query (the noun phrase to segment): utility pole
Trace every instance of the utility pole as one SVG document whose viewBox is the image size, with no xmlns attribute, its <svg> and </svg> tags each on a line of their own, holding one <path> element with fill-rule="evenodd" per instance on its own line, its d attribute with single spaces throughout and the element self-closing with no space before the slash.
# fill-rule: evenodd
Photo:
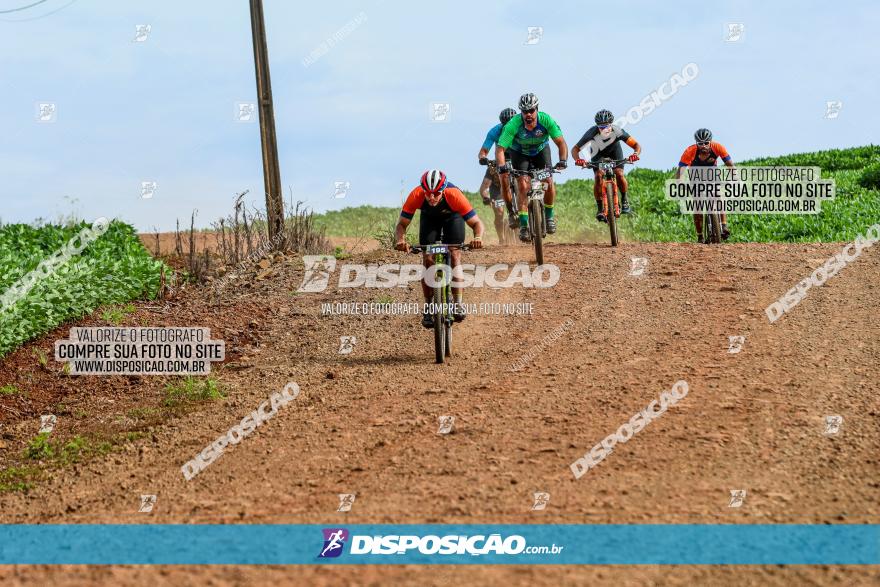
<svg viewBox="0 0 880 587">
<path fill-rule="evenodd" d="M 273 243 L 277 250 L 285 245 L 283 237 L 278 236 L 283 230 L 284 213 L 275 127 L 274 106 L 273 104 L 262 0 L 250 0 L 250 8 L 259 113 L 264 181 L 266 202 L 267 226 L 269 241 Z"/>
</svg>

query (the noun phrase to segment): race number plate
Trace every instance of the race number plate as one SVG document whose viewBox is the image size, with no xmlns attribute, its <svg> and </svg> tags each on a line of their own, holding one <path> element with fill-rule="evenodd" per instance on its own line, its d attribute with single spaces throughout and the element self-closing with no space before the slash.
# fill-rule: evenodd
<svg viewBox="0 0 880 587">
<path fill-rule="evenodd" d="M 545 180 L 551 177 L 551 172 L 547 170 L 542 170 L 536 174 L 536 179 L 539 180 Z"/>
<path fill-rule="evenodd" d="M 448 252 L 448 247 L 445 245 L 430 245 L 427 249 L 427 254 L 436 254 L 440 253 L 440 254 Z"/>
</svg>

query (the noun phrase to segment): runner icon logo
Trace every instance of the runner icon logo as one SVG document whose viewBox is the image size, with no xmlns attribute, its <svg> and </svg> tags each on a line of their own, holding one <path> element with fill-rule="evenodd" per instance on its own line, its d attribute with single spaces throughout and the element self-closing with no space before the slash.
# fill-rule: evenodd
<svg viewBox="0 0 880 587">
<path fill-rule="evenodd" d="M 534 503 L 532 507 L 532 511 L 537 511 L 544 510 L 549 502 L 550 498 L 550 494 L 546 492 L 534 492 Z"/>
<path fill-rule="evenodd" d="M 649 263 L 647 258 L 636 257 L 632 257 L 631 260 L 630 276 L 642 276 L 647 268 Z"/>
<path fill-rule="evenodd" d="M 439 422 L 438 434 L 449 434 L 453 432 L 455 419 L 454 416 L 441 416 L 438 418 Z"/>
<path fill-rule="evenodd" d="M 539 26 L 528 26 L 527 29 L 527 38 L 524 44 L 529 45 L 534 45 L 539 43 L 543 36 L 543 27 Z"/>
<path fill-rule="evenodd" d="M 47 415 L 41 415 L 41 422 L 39 432 L 41 434 L 45 433 L 47 434 L 52 432 L 54 428 L 57 421 L 57 417 L 52 414 Z"/>
<path fill-rule="evenodd" d="M 141 190 L 140 195 L 142 199 L 150 199 L 154 196 L 157 189 L 157 182 L 153 181 L 141 181 Z"/>
<path fill-rule="evenodd" d="M 743 503 L 746 496 L 746 490 L 730 490 L 730 499 L 728 507 L 735 508 L 741 507 Z"/>
<path fill-rule="evenodd" d="M 338 494 L 340 502 L 337 511 L 340 512 L 346 512 L 351 511 L 351 509 L 355 500 L 355 494 Z"/>
<path fill-rule="evenodd" d="M 141 504 L 138 511 L 140 513 L 148 513 L 152 512 L 153 508 L 156 503 L 157 499 L 157 495 L 141 495 Z"/>
<path fill-rule="evenodd" d="M 825 435 L 836 435 L 840 431 L 840 427 L 843 421 L 843 417 L 839 415 L 829 415 L 825 417 Z"/>
<path fill-rule="evenodd" d="M 351 187 L 351 181 L 334 181 L 334 198 L 344 198 L 347 194 Z"/>
<path fill-rule="evenodd" d="M 727 29 L 725 39 L 726 42 L 738 42 L 743 39 L 744 33 L 744 23 L 727 23 Z"/>
<path fill-rule="evenodd" d="M 338 354 L 351 354 L 353 350 L 357 340 L 355 336 L 340 336 L 340 344 Z"/>
<path fill-rule="evenodd" d="M 305 266 L 305 270 L 302 284 L 297 292 L 322 292 L 327 288 L 331 273 L 335 270 L 336 264 L 336 260 L 334 256 L 328 255 L 305 255 L 303 258 Z"/>
<path fill-rule="evenodd" d="M 741 351 L 745 340 L 745 336 L 739 335 L 729 336 L 729 343 L 728 354 L 735 354 Z"/>
<path fill-rule="evenodd" d="M 150 34 L 152 28 L 150 24 L 139 24 L 135 26 L 135 36 L 132 42 L 145 42 Z"/>
<path fill-rule="evenodd" d="M 836 100 L 831 101 L 826 101 L 826 111 L 824 115 L 824 119 L 837 119 L 843 106 L 842 101 Z"/>
<path fill-rule="evenodd" d="M 349 530 L 341 528 L 322 529 L 324 538 L 322 551 L 319 553 L 318 558 L 333 558 L 338 557 L 342 554 L 344 545 L 349 536 Z"/>
</svg>

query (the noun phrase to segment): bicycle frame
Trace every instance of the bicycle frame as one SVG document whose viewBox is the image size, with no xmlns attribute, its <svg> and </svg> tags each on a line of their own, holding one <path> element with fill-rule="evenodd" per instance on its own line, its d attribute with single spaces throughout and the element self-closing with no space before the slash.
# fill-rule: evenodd
<svg viewBox="0 0 880 587">
<path fill-rule="evenodd" d="M 616 175 L 614 170 L 618 165 L 631 163 L 628 159 L 618 160 L 604 158 L 595 163 L 591 162 L 584 167 L 600 171 L 602 172 L 602 209 L 609 227 L 611 244 L 613 248 L 618 245 L 619 239 L 617 224 L 617 220 L 620 216 Z"/>
<path fill-rule="evenodd" d="M 701 237 L 703 242 L 707 244 L 719 244 L 721 241 L 720 233 L 721 229 L 720 214 L 716 212 L 701 214 Z"/>
<path fill-rule="evenodd" d="M 616 176 L 614 170 L 618 165 L 631 163 L 628 159 L 619 160 L 603 159 L 596 163 L 589 163 L 584 167 L 602 171 L 603 193 L 603 208 L 603 212 L 607 215 L 610 211 L 608 207 L 608 199 L 604 191 L 611 184 L 614 193 L 613 202 L 616 217 L 620 217 L 619 208 L 619 202 L 617 196 Z"/>
<path fill-rule="evenodd" d="M 551 168 L 526 171 L 514 170 L 510 171 L 515 177 L 526 176 L 530 176 L 530 188 L 526 195 L 527 203 L 533 200 L 540 200 L 542 207 L 544 202 L 544 196 L 547 190 L 549 190 L 550 184 L 547 180 L 551 177 L 553 172 L 559 172 Z"/>
<path fill-rule="evenodd" d="M 433 270 L 440 272 L 440 277 L 435 276 L 434 282 L 435 284 L 432 298 L 434 322 L 435 356 L 436 363 L 443 363 L 445 357 L 451 356 L 451 342 L 452 326 L 454 322 L 452 311 L 453 298 L 452 293 L 452 275 L 440 268 L 441 266 L 452 267 L 451 258 L 451 249 L 468 250 L 467 245 L 457 245 L 438 243 L 427 245 L 419 245 L 411 248 L 411 252 L 416 253 L 422 252 L 428 255 L 433 255 Z"/>
<path fill-rule="evenodd" d="M 515 182 L 512 174 L 506 177 L 498 176 L 502 185 L 499 187 L 504 195 L 504 182 L 506 181 L 511 195 L 512 201 L 508 202 L 502 198 L 491 202 L 496 219 L 496 230 L 498 230 L 497 219 L 500 218 L 502 223 L 505 209 L 506 208 L 510 218 L 515 218 L 516 204 L 517 199 Z M 513 230 L 503 226 L 499 232 L 499 244 L 508 244 L 514 241 L 515 237 Z M 496 160 L 490 159 L 485 164 L 489 169 L 497 173 L 498 164 Z"/>
<path fill-rule="evenodd" d="M 526 171 L 512 170 L 512 174 L 517 177 L 528 176 L 530 188 L 526 196 L 526 202 L 529 218 L 528 227 L 535 250 L 536 262 L 539 266 L 544 263 L 543 252 L 543 240 L 546 236 L 546 213 L 544 205 L 544 196 L 550 185 L 549 180 L 554 172 L 560 171 L 552 168 L 545 168 Z"/>
</svg>

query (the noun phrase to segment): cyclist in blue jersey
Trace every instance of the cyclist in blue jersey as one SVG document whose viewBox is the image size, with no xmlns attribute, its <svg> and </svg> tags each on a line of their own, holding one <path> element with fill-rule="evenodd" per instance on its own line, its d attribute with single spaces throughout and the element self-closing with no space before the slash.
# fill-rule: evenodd
<svg viewBox="0 0 880 587">
<path fill-rule="evenodd" d="M 511 190 L 502 188 L 502 181 L 495 166 L 490 166 L 485 174 L 479 190 L 484 204 L 492 206 L 494 214 L 494 224 L 500 242 L 503 242 L 504 222 L 504 209 L 500 206 L 500 201 L 504 200 L 508 213 L 509 227 L 514 230 L 518 224 L 517 215 L 512 204 Z M 517 114 L 513 108 L 506 108 L 499 115 L 500 124 L 496 125 L 489 130 L 478 154 L 479 163 L 484 166 L 489 164 L 488 155 L 491 148 L 496 144 L 505 124 Z"/>
</svg>

